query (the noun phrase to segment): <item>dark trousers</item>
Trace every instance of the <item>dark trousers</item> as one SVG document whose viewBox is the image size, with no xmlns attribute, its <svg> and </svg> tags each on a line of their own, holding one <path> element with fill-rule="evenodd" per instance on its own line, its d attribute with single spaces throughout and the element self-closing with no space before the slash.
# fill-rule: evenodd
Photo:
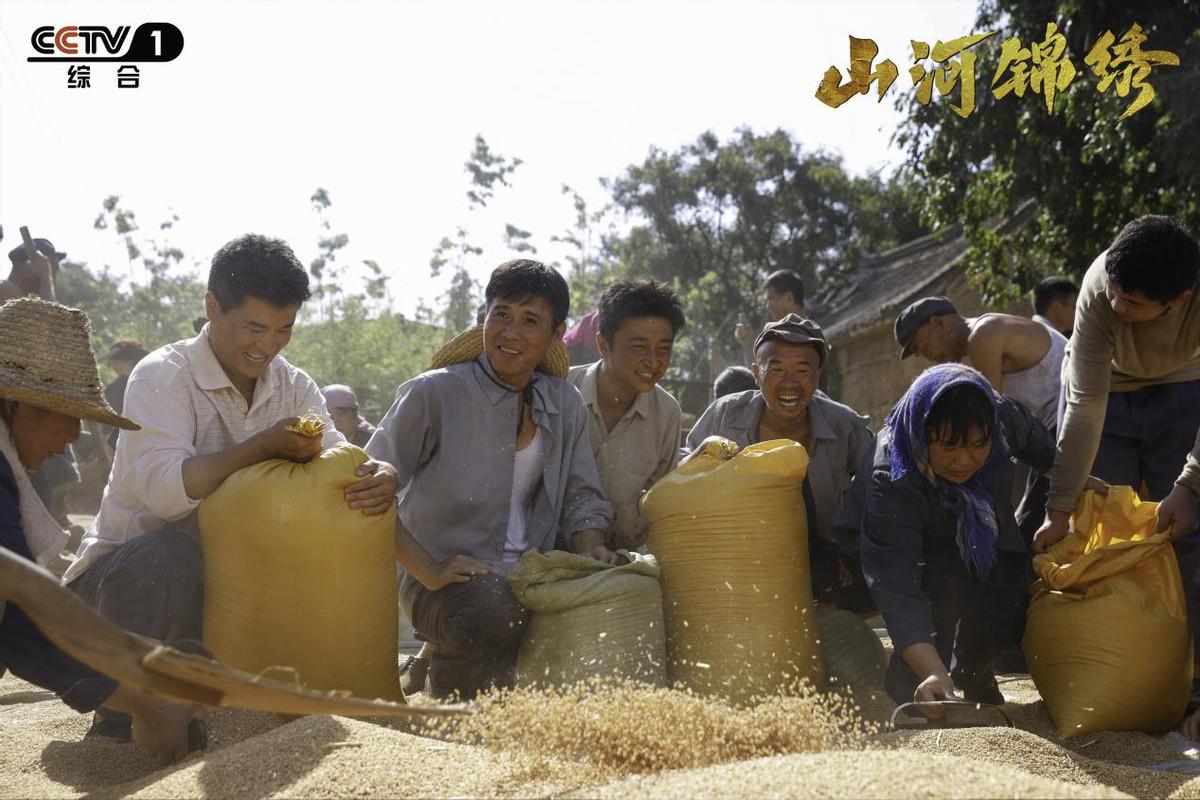
<svg viewBox="0 0 1200 800">
<path fill-rule="evenodd" d="M 1091 474 L 1112 484 L 1132 486 L 1137 491 L 1145 481 L 1152 500 L 1161 501 L 1171 492 L 1193 446 L 1200 424 L 1200 381 L 1153 385 L 1132 392 L 1110 393 L 1100 447 Z M 1200 645 L 1200 532 L 1189 532 L 1174 543 L 1180 566 L 1194 641 Z"/>
<path fill-rule="evenodd" d="M 202 636 L 203 594 L 203 567 L 200 547 L 190 536 L 176 530 L 163 530 L 136 537 L 100 559 L 68 586 L 82 599 L 108 621 L 130 632 L 173 644 L 186 640 L 200 640 Z"/>
<path fill-rule="evenodd" d="M 948 667 L 956 687 L 971 700 L 985 700 L 976 693 L 976 688 L 993 686 L 992 664 L 1004 652 L 1018 645 L 1023 635 L 1029 596 L 1028 590 L 1032 577 L 1028 555 L 1001 552 L 988 578 L 983 581 L 971 574 L 963 563 L 953 542 L 926 545 L 926 563 L 923 573 L 923 591 L 931 603 L 934 628 L 934 645 L 944 664 Z M 885 690 L 898 703 L 911 702 L 920 680 L 897 651 L 891 656 L 885 676 Z"/>
<path fill-rule="evenodd" d="M 517 601 L 505 577 L 485 574 L 432 591 L 422 588 L 414 599 L 412 620 L 415 630 L 435 647 L 430 663 L 430 690 L 434 697 L 443 698 L 456 694 L 460 699 L 468 700 L 489 687 L 509 688 L 514 684 L 518 651 L 531 613 Z"/>
</svg>

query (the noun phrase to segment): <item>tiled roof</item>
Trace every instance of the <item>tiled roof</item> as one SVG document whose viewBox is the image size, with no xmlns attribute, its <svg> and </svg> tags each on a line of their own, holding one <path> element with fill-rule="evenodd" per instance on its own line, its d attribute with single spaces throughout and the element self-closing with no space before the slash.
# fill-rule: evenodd
<svg viewBox="0 0 1200 800">
<path fill-rule="evenodd" d="M 880 254 L 866 257 L 862 266 L 848 282 L 820 295 L 817 299 L 821 322 L 828 338 L 832 340 L 884 322 L 890 323 L 904 306 L 931 292 L 931 287 L 938 285 L 948 272 L 956 268 L 968 245 L 960 226 L 956 225 Z M 1036 201 L 1026 200 L 998 226 L 999 232 L 1008 232 L 1028 222 L 1036 211 Z"/>
</svg>

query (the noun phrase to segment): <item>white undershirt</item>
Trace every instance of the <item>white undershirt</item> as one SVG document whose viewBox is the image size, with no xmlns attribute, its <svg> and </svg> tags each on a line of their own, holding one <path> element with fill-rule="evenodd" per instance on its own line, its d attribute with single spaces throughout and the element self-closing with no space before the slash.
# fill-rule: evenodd
<svg viewBox="0 0 1200 800">
<path fill-rule="evenodd" d="M 506 560 L 515 560 L 529 548 L 527 533 L 527 524 L 532 498 L 542 472 L 542 437 L 540 428 L 535 428 L 534 436 L 527 446 L 515 453 L 512 491 L 506 541 Z"/>
</svg>

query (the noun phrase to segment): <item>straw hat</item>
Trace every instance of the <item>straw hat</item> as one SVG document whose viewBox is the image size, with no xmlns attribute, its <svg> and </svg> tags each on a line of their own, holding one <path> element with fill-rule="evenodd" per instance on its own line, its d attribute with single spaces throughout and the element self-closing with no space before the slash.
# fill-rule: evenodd
<svg viewBox="0 0 1200 800">
<path fill-rule="evenodd" d="M 457 335 L 438 350 L 431 360 L 430 369 L 439 369 L 450 365 L 474 360 L 483 353 L 484 346 L 483 325 L 477 325 Z M 537 366 L 537 370 L 545 374 L 566 379 L 569 368 L 569 359 L 566 348 L 560 340 L 551 345 L 543 359 Z"/>
<path fill-rule="evenodd" d="M 30 297 L 11 300 L 0 307 L 0 397 L 44 408 L 81 419 L 96 421 L 129 430 L 138 430 L 141 426 L 115 413 L 104 397 L 90 340 L 91 325 L 84 311 Z"/>
</svg>

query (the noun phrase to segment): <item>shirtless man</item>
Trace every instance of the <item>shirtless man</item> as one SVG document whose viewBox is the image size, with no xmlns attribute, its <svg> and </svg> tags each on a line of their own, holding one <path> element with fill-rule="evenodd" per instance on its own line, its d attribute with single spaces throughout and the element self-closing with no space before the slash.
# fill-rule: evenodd
<svg viewBox="0 0 1200 800">
<path fill-rule="evenodd" d="M 1059 333 L 1032 319 L 1005 314 L 991 313 L 964 319 L 946 297 L 925 297 L 911 304 L 900 313 L 895 324 L 895 337 L 902 349 L 902 359 L 917 354 L 935 363 L 970 361 L 971 365 L 985 376 L 996 391 L 1021 402 L 1050 429 L 1055 429 L 1060 385 L 1060 371 L 1067 340 Z"/>
</svg>

